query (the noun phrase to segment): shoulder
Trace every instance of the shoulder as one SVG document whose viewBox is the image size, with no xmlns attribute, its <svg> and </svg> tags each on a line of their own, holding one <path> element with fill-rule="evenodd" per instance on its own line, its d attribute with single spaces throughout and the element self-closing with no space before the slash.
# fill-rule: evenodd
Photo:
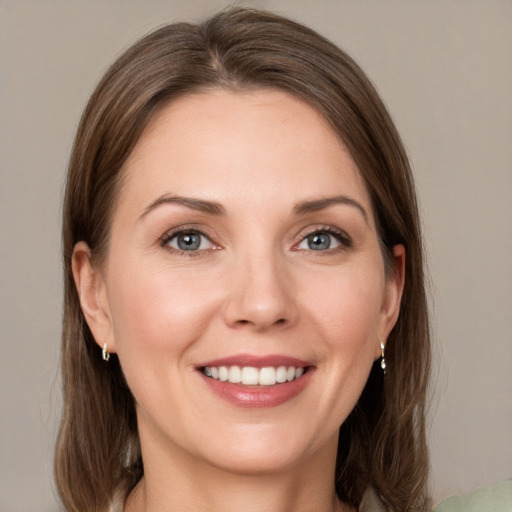
<svg viewBox="0 0 512 512">
<path fill-rule="evenodd" d="M 435 512 L 512 512 L 512 479 L 510 479 L 490 487 L 482 487 L 468 494 L 452 496 L 442 502 L 435 508 Z"/>
<path fill-rule="evenodd" d="M 385 512 L 385 509 L 376 493 L 373 488 L 368 488 L 364 495 L 358 511 L 359 512 Z"/>
<path fill-rule="evenodd" d="M 119 488 L 113 497 L 109 507 L 108 512 L 123 512 L 125 497 L 125 492 Z"/>
</svg>

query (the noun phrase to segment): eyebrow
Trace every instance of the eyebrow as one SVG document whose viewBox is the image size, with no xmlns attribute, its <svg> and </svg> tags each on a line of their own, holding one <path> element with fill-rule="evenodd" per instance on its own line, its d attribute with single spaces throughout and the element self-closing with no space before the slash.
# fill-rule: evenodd
<svg viewBox="0 0 512 512">
<path fill-rule="evenodd" d="M 344 195 L 336 196 L 299 202 L 293 209 L 293 213 L 297 215 L 303 215 L 316 212 L 330 207 L 334 205 L 346 205 L 354 207 L 362 214 L 367 225 L 369 221 L 369 214 L 359 202 L 352 198 Z"/>
<path fill-rule="evenodd" d="M 153 201 L 150 205 L 146 207 L 140 218 L 141 219 L 149 213 L 160 206 L 166 204 L 177 204 L 194 210 L 212 215 L 220 216 L 226 214 L 224 207 L 217 202 L 194 198 L 164 195 Z M 368 224 L 368 213 L 360 203 L 354 199 L 344 195 L 330 197 L 313 200 L 308 200 L 297 203 L 293 209 L 293 214 L 298 215 L 304 215 L 325 209 L 335 205 L 346 205 L 354 207 L 361 213 L 366 223 Z"/>
<path fill-rule="evenodd" d="M 187 207 L 187 208 L 212 215 L 225 215 L 225 210 L 223 206 L 216 202 L 193 198 L 177 196 L 162 195 L 146 207 L 139 219 L 141 219 L 149 213 L 160 206 L 166 204 L 175 204 Z"/>
</svg>

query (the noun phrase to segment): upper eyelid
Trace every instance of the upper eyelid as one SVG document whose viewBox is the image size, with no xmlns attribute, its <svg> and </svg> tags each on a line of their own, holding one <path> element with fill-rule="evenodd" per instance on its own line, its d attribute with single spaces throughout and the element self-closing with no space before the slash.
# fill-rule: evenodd
<svg viewBox="0 0 512 512">
<path fill-rule="evenodd" d="M 303 240 L 303 239 L 312 234 L 317 233 L 328 232 L 326 233 L 337 235 L 349 241 L 352 241 L 352 237 L 343 229 L 328 225 L 318 225 L 316 226 L 312 226 L 303 231 L 298 234 L 299 241 Z"/>
<path fill-rule="evenodd" d="M 196 233 L 201 235 L 205 237 L 212 242 L 212 236 L 203 229 L 197 226 L 191 225 L 181 225 L 169 229 L 164 232 L 160 238 L 160 241 L 167 241 L 181 233 Z"/>
</svg>

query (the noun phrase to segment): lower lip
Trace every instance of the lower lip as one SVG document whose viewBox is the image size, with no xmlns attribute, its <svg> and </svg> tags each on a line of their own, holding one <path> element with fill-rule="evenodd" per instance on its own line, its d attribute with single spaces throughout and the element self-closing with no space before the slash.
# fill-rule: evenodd
<svg viewBox="0 0 512 512">
<path fill-rule="evenodd" d="M 266 408 L 275 407 L 284 404 L 298 395 L 302 392 L 309 382 L 314 372 L 312 368 L 308 368 L 308 370 L 299 378 L 290 382 L 283 383 L 270 386 L 247 386 L 218 380 L 208 377 L 201 372 L 200 373 L 206 383 L 212 391 L 235 406 L 243 408 Z"/>
</svg>

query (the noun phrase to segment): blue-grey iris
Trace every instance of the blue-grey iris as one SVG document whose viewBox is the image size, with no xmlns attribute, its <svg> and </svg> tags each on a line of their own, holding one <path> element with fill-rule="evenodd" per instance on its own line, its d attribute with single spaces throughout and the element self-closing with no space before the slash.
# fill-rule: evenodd
<svg viewBox="0 0 512 512">
<path fill-rule="evenodd" d="M 323 233 L 317 233 L 308 236 L 307 239 L 308 243 L 308 247 L 313 250 L 325 250 L 330 248 L 331 242 L 331 238 L 329 234 Z"/>
<path fill-rule="evenodd" d="M 194 233 L 186 233 L 180 234 L 177 238 L 177 244 L 180 249 L 185 251 L 196 250 L 200 248 L 201 242 L 201 235 Z"/>
</svg>

